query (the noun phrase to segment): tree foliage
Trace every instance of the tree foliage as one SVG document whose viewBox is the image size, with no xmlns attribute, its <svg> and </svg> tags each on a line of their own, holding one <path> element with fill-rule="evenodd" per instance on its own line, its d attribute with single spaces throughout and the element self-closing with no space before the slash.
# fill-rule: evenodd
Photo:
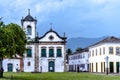
<svg viewBox="0 0 120 80">
<path fill-rule="evenodd" d="M 12 23 L 11 23 L 7 25 L 3 24 L 3 22 L 0 22 L 0 77 L 3 77 L 3 73 L 2 68 L 3 70 L 2 66 L 2 62 L 3 58 L 7 57 L 5 58 L 11 58 L 16 57 L 16 54 L 20 56 L 23 56 L 23 54 L 26 48 L 25 49 L 26 41 L 26 36 L 24 32 L 20 26 L 16 24 Z"/>
<path fill-rule="evenodd" d="M 70 49 L 66 49 L 68 50 L 66 51 L 68 55 L 72 54 L 72 50 L 69 48 Z"/>
<path fill-rule="evenodd" d="M 26 43 L 26 37 L 24 32 L 20 27 L 20 26 L 16 24 L 11 23 L 2 27 L 0 27 L 0 36 L 1 34 L 0 39 L 0 54 L 4 57 L 10 57 L 10 58 L 14 56 L 16 54 L 20 55 L 21 57 L 24 52 Z"/>
<path fill-rule="evenodd" d="M 79 48 L 76 49 L 77 52 L 81 52 L 83 49 L 79 47 Z"/>
<path fill-rule="evenodd" d="M 69 59 L 68 61 L 68 56 L 72 54 L 72 50 L 70 49 L 71 48 L 67 49 L 66 53 L 67 51 L 66 58 L 68 64 Z"/>
</svg>

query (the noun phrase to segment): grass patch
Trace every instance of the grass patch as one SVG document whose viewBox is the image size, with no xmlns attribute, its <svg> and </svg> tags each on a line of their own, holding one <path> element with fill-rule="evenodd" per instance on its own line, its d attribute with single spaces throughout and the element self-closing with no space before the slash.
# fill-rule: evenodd
<svg viewBox="0 0 120 80">
<path fill-rule="evenodd" d="M 120 80 L 120 76 L 112 76 L 108 75 L 110 76 L 102 75 L 95 74 L 89 73 L 81 73 L 71 72 L 57 73 L 49 73 L 51 72 L 45 73 L 16 73 L 10 72 L 12 73 L 8 72 L 6 73 L 4 73 L 4 78 L 0 78 L 0 80 Z"/>
</svg>

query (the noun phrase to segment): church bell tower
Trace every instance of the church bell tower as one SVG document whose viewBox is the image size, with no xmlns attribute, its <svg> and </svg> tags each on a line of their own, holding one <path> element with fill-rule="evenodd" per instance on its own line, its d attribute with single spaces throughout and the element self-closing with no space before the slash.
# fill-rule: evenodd
<svg viewBox="0 0 120 80">
<path fill-rule="evenodd" d="M 36 26 L 37 22 L 36 18 L 33 18 L 30 13 L 30 9 L 28 9 L 28 15 L 26 17 L 21 19 L 21 21 L 22 27 L 26 34 L 27 40 L 34 40 L 36 36 Z"/>
</svg>

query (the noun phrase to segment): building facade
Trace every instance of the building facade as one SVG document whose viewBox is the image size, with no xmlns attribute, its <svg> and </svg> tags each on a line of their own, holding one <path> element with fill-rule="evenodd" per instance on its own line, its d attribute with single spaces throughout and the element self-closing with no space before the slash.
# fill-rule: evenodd
<svg viewBox="0 0 120 80">
<path fill-rule="evenodd" d="M 120 54 L 120 39 L 112 36 L 113 37 L 108 37 L 97 43 L 89 47 L 90 54 L 89 55 L 89 71 L 91 72 L 95 72 L 106 73 L 104 72 L 108 73 L 106 72 L 111 73 L 118 73 L 119 71 Z"/>
<path fill-rule="evenodd" d="M 88 49 L 84 49 L 84 50 L 80 52 L 76 52 L 70 55 L 69 56 L 69 71 L 77 71 L 75 72 L 80 71 L 85 72 L 89 70 L 89 60 L 88 62 L 89 55 L 88 57 L 89 52 Z"/>
<path fill-rule="evenodd" d="M 14 71 L 16 71 L 16 67 L 19 68 L 20 71 L 29 72 L 62 72 L 66 71 L 66 37 L 64 32 L 63 37 L 60 36 L 57 32 L 52 29 L 51 29 L 44 34 L 43 36 L 39 37 L 36 33 L 36 26 L 37 22 L 36 18 L 33 18 L 30 14 L 30 12 L 28 12 L 28 15 L 24 18 L 21 19 L 21 21 L 22 27 L 26 34 L 27 39 L 29 43 L 29 44 L 26 45 L 27 50 L 26 51 L 23 58 L 18 57 L 17 59 L 4 59 L 3 62 L 3 67 L 5 72 L 10 71 L 16 72 Z"/>
</svg>

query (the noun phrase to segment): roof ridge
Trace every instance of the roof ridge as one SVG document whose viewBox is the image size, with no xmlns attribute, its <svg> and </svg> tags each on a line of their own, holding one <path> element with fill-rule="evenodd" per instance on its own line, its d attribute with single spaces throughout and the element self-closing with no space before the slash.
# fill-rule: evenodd
<svg viewBox="0 0 120 80">
<path fill-rule="evenodd" d="M 120 43 L 120 38 L 118 38 L 114 36 L 110 36 L 108 37 L 107 37 L 100 41 L 90 46 L 90 47 L 98 44 L 105 43 Z"/>
</svg>

